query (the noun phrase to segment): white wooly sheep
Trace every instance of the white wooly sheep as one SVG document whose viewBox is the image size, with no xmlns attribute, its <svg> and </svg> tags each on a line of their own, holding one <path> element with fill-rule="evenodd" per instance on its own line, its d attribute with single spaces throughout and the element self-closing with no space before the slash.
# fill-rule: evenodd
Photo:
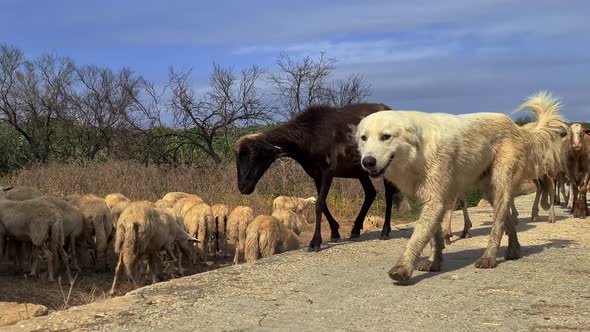
<svg viewBox="0 0 590 332">
<path fill-rule="evenodd" d="M 198 241 L 186 233 L 174 219 L 172 213 L 166 210 L 155 208 L 151 202 L 145 201 L 138 201 L 130 204 L 122 213 L 117 227 L 115 245 L 115 252 L 119 255 L 112 286 L 109 294 L 113 295 L 116 289 L 116 285 L 122 265 L 124 266 L 126 274 L 132 281 L 136 289 L 139 285 L 136 265 L 146 256 L 153 284 L 157 281 L 157 275 L 159 271 L 158 256 L 161 250 L 165 250 L 172 261 L 177 261 L 172 249 L 173 242 Z"/>
<path fill-rule="evenodd" d="M 44 196 L 37 199 L 48 201 L 60 209 L 63 215 L 63 226 L 64 240 L 68 241 L 73 268 L 81 272 L 78 261 L 77 246 L 80 246 L 83 250 L 86 249 L 86 243 L 84 228 L 84 217 L 80 209 L 74 206 L 63 199 L 49 196 Z"/>
<path fill-rule="evenodd" d="M 74 199 L 70 203 L 80 209 L 84 217 L 85 225 L 85 238 L 90 241 L 93 247 L 96 259 L 96 271 L 105 271 L 107 268 L 107 244 L 113 232 L 113 226 L 111 212 L 106 203 L 102 198 L 89 194 Z M 94 241 L 91 240 L 94 235 Z"/>
<path fill-rule="evenodd" d="M 235 253 L 233 263 L 236 264 L 240 263 L 243 259 L 247 228 L 254 218 L 254 213 L 252 208 L 245 206 L 237 206 L 232 211 L 228 217 L 227 226 L 227 235 L 228 241 L 234 245 L 235 249 Z"/>
<path fill-rule="evenodd" d="M 158 212 L 163 223 L 168 224 L 170 227 L 169 237 L 170 235 L 170 241 L 174 241 L 177 250 L 175 254 L 177 257 L 171 256 L 171 261 L 168 263 L 177 262 L 177 268 L 180 275 L 184 275 L 182 267 L 182 255 L 186 256 L 191 267 L 194 259 L 194 249 L 191 247 L 190 242 L 197 242 L 197 240 L 189 235 L 184 229 L 184 227 L 180 224 L 175 216 L 173 209 L 167 208 L 161 208 L 155 207 L 156 211 Z"/>
<path fill-rule="evenodd" d="M 282 222 L 289 230 L 293 231 L 296 235 L 300 235 L 303 228 L 302 216 L 297 214 L 291 210 L 279 208 L 273 211 L 272 216 Z"/>
<path fill-rule="evenodd" d="M 37 199 L 21 201 L 15 201 L 0 199 L 0 257 L 3 256 L 5 238 L 8 237 L 20 242 L 31 242 L 33 250 L 33 262 L 31 268 L 31 276 L 37 276 L 38 259 L 41 255 L 47 260 L 48 266 L 48 281 L 54 281 L 54 260 L 59 261 L 60 255 L 62 260 L 66 263 L 66 267 L 68 279 L 72 280 L 68 263 L 68 257 L 63 248 L 64 241 L 63 224 L 63 212 L 53 204 L 47 201 L 41 199 Z M 49 242 L 49 249 L 47 245 Z"/>
<path fill-rule="evenodd" d="M 533 128 L 521 128 L 509 116 L 497 113 L 478 113 L 457 115 L 411 111 L 380 111 L 367 116 L 359 123 L 355 136 L 361 156 L 361 165 L 374 177 L 383 176 L 398 187 L 405 196 L 416 198 L 422 205 L 421 216 L 405 249 L 397 263 L 389 272 L 390 278 L 400 281 L 409 280 L 415 268 L 425 271 L 440 271 L 442 258 L 443 238 L 441 223 L 445 212 L 452 207 L 455 197 L 476 187 L 482 189 L 494 207 L 494 220 L 487 249 L 483 255 L 474 265 L 478 268 L 492 268 L 496 266 L 497 252 L 504 228 L 509 238 L 505 259 L 517 259 L 522 256 L 514 222 L 509 218 L 511 201 L 515 190 L 524 179 L 537 179 L 553 172 L 560 157 L 561 134 L 567 126 L 559 113 L 560 103 L 545 92 L 530 97 L 518 110 L 530 109 L 538 120 Z M 432 238 L 430 258 L 416 265 L 418 256 Z"/>
<path fill-rule="evenodd" d="M 6 187 L 0 187 L 0 198 L 4 198 L 9 200 L 18 201 L 28 200 L 34 198 L 43 196 L 44 194 L 36 189 L 32 187 L 24 186 L 17 186 L 19 187 L 11 186 Z"/>
<path fill-rule="evenodd" d="M 113 224 L 113 228 L 116 229 L 116 223 L 120 215 L 123 211 L 132 201 L 124 195 L 120 193 L 112 193 L 104 197 L 105 202 L 111 212 L 112 220 Z"/>
<path fill-rule="evenodd" d="M 245 258 L 246 262 L 252 262 L 261 258 L 266 257 L 292 250 L 298 249 L 300 245 L 295 233 L 287 228 L 281 221 L 274 217 L 263 215 L 259 215 L 248 225 L 245 246 Z"/>
<path fill-rule="evenodd" d="M 216 230 L 214 234 L 212 234 L 214 238 L 212 242 L 213 246 L 213 251 L 216 255 L 218 251 L 225 258 L 227 247 L 227 220 L 230 213 L 229 207 L 224 204 L 215 204 L 211 206 L 214 219 L 215 219 Z"/>
<path fill-rule="evenodd" d="M 273 211 L 279 209 L 286 209 L 291 210 L 296 213 L 300 213 L 306 208 L 315 204 L 317 199 L 314 197 L 302 198 L 298 197 L 284 196 L 277 196 L 273 201 Z"/>
</svg>

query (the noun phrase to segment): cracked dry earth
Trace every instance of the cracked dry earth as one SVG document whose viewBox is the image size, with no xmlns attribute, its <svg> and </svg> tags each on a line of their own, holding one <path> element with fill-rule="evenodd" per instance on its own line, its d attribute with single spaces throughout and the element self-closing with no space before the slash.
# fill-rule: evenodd
<svg viewBox="0 0 590 332">
<path fill-rule="evenodd" d="M 484 251 L 490 228 L 491 208 L 469 208 L 474 225 L 473 238 L 457 239 L 445 249 L 443 271 L 436 273 L 415 272 L 411 285 L 396 285 L 386 275 L 401 253 L 412 230 L 411 225 L 399 225 L 388 241 L 377 240 L 378 232 L 369 233 L 356 242 L 328 243 L 320 253 L 310 253 L 300 250 L 249 263 L 149 286 L 119 297 L 20 322 L 2 330 L 11 331 L 61 331 L 86 330 L 91 331 L 202 330 L 213 331 L 230 330 L 357 331 L 361 330 L 408 331 L 590 331 L 590 220 L 573 219 L 562 207 L 556 208 L 557 224 L 547 224 L 546 212 L 539 222 L 531 223 L 529 219 L 533 194 L 515 199 L 520 215 L 518 229 L 524 257 L 516 261 L 504 261 L 501 257 L 496 269 L 478 270 L 472 265 Z M 461 213 L 456 211 L 453 226 L 456 235 L 462 228 Z M 505 235 L 499 255 L 503 256 L 507 240 Z"/>
</svg>

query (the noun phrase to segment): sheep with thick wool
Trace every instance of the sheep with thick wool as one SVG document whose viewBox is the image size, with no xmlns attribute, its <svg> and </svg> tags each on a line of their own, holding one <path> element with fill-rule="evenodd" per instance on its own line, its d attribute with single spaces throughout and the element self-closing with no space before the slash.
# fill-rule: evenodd
<svg viewBox="0 0 590 332">
<path fill-rule="evenodd" d="M 211 208 L 215 220 L 216 230 L 214 234 L 213 233 L 214 238 L 213 243 L 213 250 L 216 255 L 218 251 L 224 258 L 226 253 L 227 247 L 227 221 L 230 211 L 228 206 L 224 204 L 213 204 Z"/>
<path fill-rule="evenodd" d="M 235 253 L 233 263 L 238 264 L 243 259 L 244 253 L 244 249 L 246 238 L 246 231 L 248 226 L 254 218 L 254 213 L 252 208 L 245 206 L 237 206 L 232 211 L 228 217 L 227 226 L 227 233 L 228 241 L 232 243 L 235 247 Z"/>
<path fill-rule="evenodd" d="M 113 224 L 113 228 L 116 229 L 116 225 L 118 218 L 123 211 L 132 201 L 124 195 L 120 193 L 112 193 L 104 197 L 105 202 L 111 212 L 111 217 Z"/>
<path fill-rule="evenodd" d="M 62 260 L 66 263 L 68 277 L 71 281 L 71 277 L 68 263 L 68 257 L 63 248 L 64 241 L 63 224 L 63 212 L 53 204 L 43 199 L 36 199 L 20 201 L 16 201 L 0 199 L 0 257 L 3 257 L 4 243 L 6 236 L 20 242 L 32 242 L 32 249 L 33 261 L 31 268 L 31 276 L 37 276 L 38 260 L 41 255 L 47 260 L 48 270 L 48 281 L 54 281 L 54 260 L 59 261 L 60 255 Z"/>
<path fill-rule="evenodd" d="M 157 275 L 159 271 L 158 256 L 161 250 L 165 250 L 172 260 L 176 260 L 172 247 L 173 241 L 197 241 L 193 237 L 189 236 L 174 219 L 170 211 L 156 209 L 151 202 L 143 201 L 137 201 L 130 204 L 121 214 L 117 227 L 115 245 L 115 252 L 119 254 L 112 286 L 109 294 L 113 295 L 115 293 L 117 281 L 122 267 L 124 267 L 126 275 L 130 278 L 136 288 L 140 286 L 137 274 L 137 265 L 143 257 L 147 257 L 152 283 L 157 282 Z"/>
<path fill-rule="evenodd" d="M 215 221 L 210 205 L 204 203 L 194 205 L 183 214 L 182 215 L 182 222 L 186 231 L 192 236 L 196 238 L 199 241 L 196 246 L 198 256 L 205 265 L 207 263 L 208 251 L 211 235 L 215 225 Z"/>
<path fill-rule="evenodd" d="M 4 198 L 10 200 L 16 201 L 20 201 L 27 200 L 39 197 L 44 196 L 44 194 L 38 190 L 32 187 L 24 186 L 10 186 L 6 187 L 0 187 L 0 198 Z"/>
<path fill-rule="evenodd" d="M 299 215 L 291 210 L 281 208 L 274 210 L 271 216 L 282 222 L 289 230 L 293 231 L 296 235 L 300 235 L 303 228 L 302 216 Z"/>
<path fill-rule="evenodd" d="M 247 229 L 245 248 L 245 258 L 246 262 L 252 262 L 264 257 L 268 257 L 277 254 L 292 250 L 298 249 L 300 245 L 295 233 L 287 228 L 280 220 L 272 216 L 260 215 L 253 219 Z"/>
<path fill-rule="evenodd" d="M 79 208 L 84 217 L 85 223 L 85 238 L 89 240 L 94 236 L 94 241 L 91 241 L 95 253 L 96 261 L 96 271 L 103 271 L 107 269 L 107 244 L 113 231 L 113 225 L 111 212 L 106 203 L 102 198 L 89 194 L 74 199 L 70 203 Z"/>
<path fill-rule="evenodd" d="M 291 210 L 296 213 L 301 213 L 305 209 L 310 206 L 314 205 L 318 199 L 316 197 L 312 197 L 304 198 L 288 196 L 277 196 L 273 201 L 273 211 L 279 209 L 286 209 Z"/>
</svg>

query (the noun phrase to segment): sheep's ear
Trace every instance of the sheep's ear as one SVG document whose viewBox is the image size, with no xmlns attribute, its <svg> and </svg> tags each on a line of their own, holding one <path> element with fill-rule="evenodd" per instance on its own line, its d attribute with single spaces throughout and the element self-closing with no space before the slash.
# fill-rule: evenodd
<svg viewBox="0 0 590 332">
<path fill-rule="evenodd" d="M 5 192 L 9 191 L 15 187 L 13 186 L 10 186 L 6 187 L 0 187 L 3 189 L 1 190 Z"/>
</svg>

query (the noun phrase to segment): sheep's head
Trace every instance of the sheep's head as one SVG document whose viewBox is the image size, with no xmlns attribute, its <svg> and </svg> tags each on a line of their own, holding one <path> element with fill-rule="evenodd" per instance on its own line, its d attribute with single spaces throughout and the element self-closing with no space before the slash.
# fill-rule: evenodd
<svg viewBox="0 0 590 332">
<path fill-rule="evenodd" d="M 15 187 L 14 186 L 2 187 L 0 185 L 0 199 L 4 199 L 6 196 L 7 192 L 8 192 Z"/>
<path fill-rule="evenodd" d="M 282 149 L 272 144 L 265 140 L 262 134 L 254 134 L 241 137 L 236 144 L 235 155 L 238 180 L 238 188 L 241 194 L 251 194 L 254 190 L 257 183 L 270 166 L 282 153 Z"/>
<path fill-rule="evenodd" d="M 572 150 L 577 151 L 581 149 L 582 149 L 585 135 L 590 135 L 590 129 L 587 129 L 583 127 L 580 123 L 575 123 L 570 126 L 570 127 L 568 132 L 571 133 L 571 146 Z"/>
</svg>

